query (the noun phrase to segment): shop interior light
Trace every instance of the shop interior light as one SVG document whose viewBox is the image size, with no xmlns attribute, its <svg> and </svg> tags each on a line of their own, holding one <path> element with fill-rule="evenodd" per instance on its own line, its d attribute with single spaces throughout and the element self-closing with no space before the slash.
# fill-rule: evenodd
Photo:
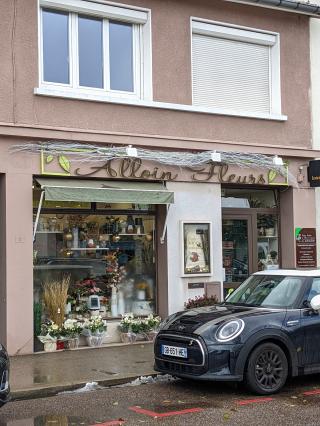
<svg viewBox="0 0 320 426">
<path fill-rule="evenodd" d="M 276 154 L 273 158 L 273 164 L 278 166 L 282 166 L 284 163 L 283 164 L 283 160 L 282 158 L 277 156 Z"/>
<path fill-rule="evenodd" d="M 219 152 L 213 151 L 211 154 L 211 160 L 214 162 L 221 162 L 221 154 Z"/>
<path fill-rule="evenodd" d="M 132 145 L 130 145 L 126 148 L 126 152 L 129 157 L 138 157 L 138 153 L 136 148 L 132 147 Z"/>
</svg>

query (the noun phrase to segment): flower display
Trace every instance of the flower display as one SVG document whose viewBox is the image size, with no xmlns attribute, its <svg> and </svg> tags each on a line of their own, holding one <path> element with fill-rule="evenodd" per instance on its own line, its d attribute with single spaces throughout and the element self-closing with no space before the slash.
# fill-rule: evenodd
<svg viewBox="0 0 320 426">
<path fill-rule="evenodd" d="M 119 252 L 115 251 L 114 252 L 110 252 L 106 257 L 106 275 L 108 283 L 111 287 L 113 285 L 117 287 L 120 282 L 122 281 L 126 274 L 125 268 L 123 266 L 119 267 L 118 258 L 118 253 Z"/>
<path fill-rule="evenodd" d="M 62 330 L 61 329 L 57 324 L 51 321 L 42 324 L 41 327 L 41 333 L 38 337 L 38 339 L 42 342 L 40 343 L 44 343 L 56 342 L 61 335 Z"/>
<path fill-rule="evenodd" d="M 204 295 L 202 296 L 197 296 L 193 299 L 188 299 L 188 300 L 185 304 L 185 308 L 187 309 L 191 309 L 199 307 L 207 306 L 211 306 L 217 304 L 218 302 L 218 300 L 216 296 L 210 296 Z"/>
<path fill-rule="evenodd" d="M 155 331 L 158 327 L 160 325 L 161 319 L 159 316 L 155 317 L 151 314 L 146 318 L 134 318 L 132 314 L 126 314 L 122 319 L 119 326 L 121 333 L 128 333 L 130 332 L 138 334 L 139 333 L 147 333 L 151 331 Z"/>
<path fill-rule="evenodd" d="M 58 338 L 61 334 L 61 329 L 57 324 L 52 321 L 48 321 L 48 322 L 41 325 L 41 335 L 45 336 L 48 335 L 51 337 L 56 338 Z"/>
<path fill-rule="evenodd" d="M 161 318 L 158 316 L 153 316 L 153 314 L 151 314 L 143 321 L 146 323 L 148 331 L 156 331 L 158 328 L 161 322 Z"/>
<path fill-rule="evenodd" d="M 92 279 L 88 278 L 83 280 L 76 283 L 75 286 L 75 292 L 81 296 L 88 296 L 101 293 L 101 289 L 96 285 L 96 281 Z"/>
<path fill-rule="evenodd" d="M 66 319 L 64 323 L 62 329 L 62 335 L 68 338 L 74 338 L 78 337 L 81 333 L 83 329 L 83 324 L 74 319 Z"/>
<path fill-rule="evenodd" d="M 83 325 L 83 332 L 85 335 L 96 334 L 101 334 L 105 332 L 107 328 L 107 324 L 105 320 L 104 321 L 100 315 L 97 316 L 93 316 L 90 318 L 85 320 L 84 324 Z"/>
</svg>

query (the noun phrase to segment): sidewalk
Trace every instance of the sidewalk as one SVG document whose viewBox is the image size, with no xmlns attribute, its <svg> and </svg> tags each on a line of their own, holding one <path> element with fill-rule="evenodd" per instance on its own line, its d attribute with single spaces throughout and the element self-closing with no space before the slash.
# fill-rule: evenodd
<svg viewBox="0 0 320 426">
<path fill-rule="evenodd" d="M 103 386 L 107 386 L 129 382 L 139 376 L 154 375 L 153 364 L 153 342 L 143 342 L 130 345 L 118 344 L 106 347 L 96 348 L 85 347 L 77 350 L 68 350 L 49 353 L 39 353 L 10 357 L 10 382 L 13 399 L 22 398 L 29 398 L 52 395 L 64 390 L 72 390 L 83 386 L 87 383 L 95 381 Z"/>
</svg>

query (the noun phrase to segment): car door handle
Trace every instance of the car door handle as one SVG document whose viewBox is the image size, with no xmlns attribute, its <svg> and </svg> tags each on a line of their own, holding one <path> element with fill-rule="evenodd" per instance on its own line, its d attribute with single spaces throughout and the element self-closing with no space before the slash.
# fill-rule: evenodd
<svg viewBox="0 0 320 426">
<path fill-rule="evenodd" d="M 298 325 L 300 324 L 300 320 L 290 320 L 286 322 L 286 324 L 288 327 L 292 327 L 293 326 Z"/>
</svg>

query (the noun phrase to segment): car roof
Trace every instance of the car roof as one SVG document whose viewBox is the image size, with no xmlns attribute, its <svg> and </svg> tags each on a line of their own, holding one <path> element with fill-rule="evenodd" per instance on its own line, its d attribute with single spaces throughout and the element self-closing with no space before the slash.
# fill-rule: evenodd
<svg viewBox="0 0 320 426">
<path fill-rule="evenodd" d="M 271 270 L 266 270 L 257 272 L 252 275 L 263 275 L 292 276 L 316 277 L 320 277 L 320 269 L 269 269 Z"/>
</svg>

